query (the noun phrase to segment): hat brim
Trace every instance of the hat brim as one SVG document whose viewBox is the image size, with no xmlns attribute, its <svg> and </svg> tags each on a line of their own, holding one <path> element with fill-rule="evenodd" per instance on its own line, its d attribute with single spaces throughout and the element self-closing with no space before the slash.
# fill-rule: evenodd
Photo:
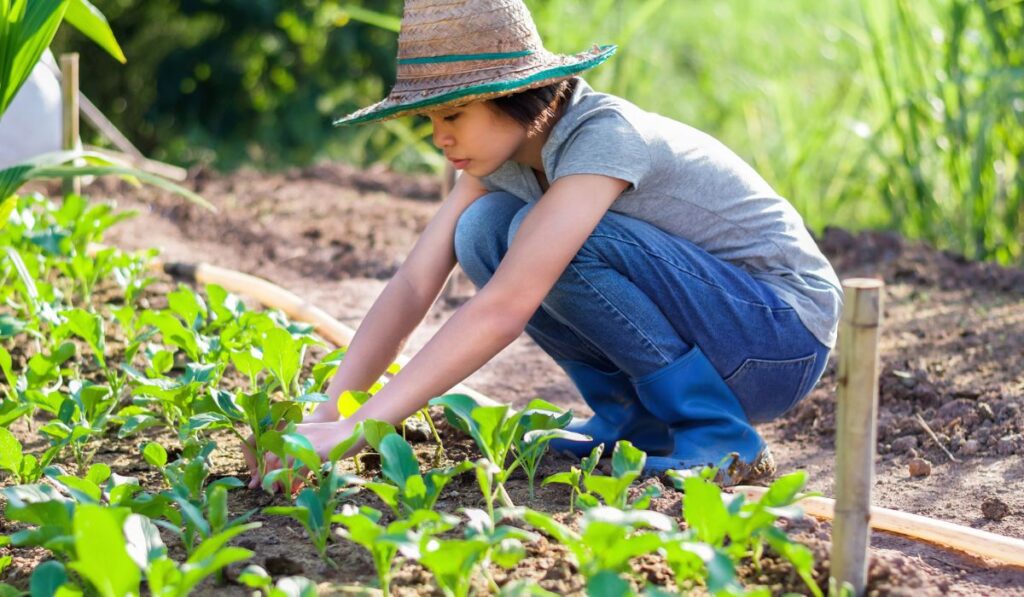
<svg viewBox="0 0 1024 597">
<path fill-rule="evenodd" d="M 488 82 L 469 86 L 455 90 L 443 92 L 414 101 L 399 101 L 389 98 L 333 121 L 333 126 L 340 126 L 365 123 L 390 119 L 440 108 L 449 105 L 460 104 L 502 96 L 564 80 L 604 62 L 615 53 L 617 45 L 604 45 L 592 50 L 571 56 L 570 61 L 550 68 L 543 68 L 525 77 Z"/>
</svg>

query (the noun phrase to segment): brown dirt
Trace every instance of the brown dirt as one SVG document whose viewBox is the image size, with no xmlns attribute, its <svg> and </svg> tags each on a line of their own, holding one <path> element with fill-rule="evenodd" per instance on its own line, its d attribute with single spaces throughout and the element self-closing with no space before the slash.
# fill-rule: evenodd
<svg viewBox="0 0 1024 597">
<path fill-rule="evenodd" d="M 1024 539 L 1024 374 L 1024 270 L 970 262 L 888 233 L 853 233 L 829 228 L 819 241 L 842 277 L 877 276 L 886 281 L 876 476 L 873 503 Z M 194 172 L 192 185 L 222 210 L 214 216 L 157 191 L 101 181 L 86 191 L 96 198 L 115 197 L 121 207 L 137 209 L 142 215 L 114 228 L 107 239 L 126 249 L 158 247 L 166 260 L 205 261 L 266 277 L 304 297 L 355 328 L 438 206 L 436 182 L 428 178 L 407 178 L 379 171 L 359 172 L 343 166 L 321 166 L 272 175 L 243 170 L 230 176 Z M 885 533 L 873 534 L 872 589 L 877 594 L 1024 595 L 1024 572 Z M 834 358 L 817 390 L 783 418 L 760 428 L 771 443 L 780 471 L 807 469 L 811 488 L 834 498 L 833 472 L 836 374 Z M 467 385 L 517 406 L 538 395 L 584 414 L 588 411 L 563 373 L 525 334 L 466 380 Z M 296 523 L 262 516 L 265 526 L 241 539 L 257 550 L 256 562 L 286 574 L 297 571 L 318 581 L 325 592 L 338 592 L 340 584 L 366 583 L 374 576 L 368 556 L 357 548 L 336 543 L 330 551 L 343 566 L 340 573 L 324 569 Z M 562 593 L 579 592 L 579 580 L 558 547 L 543 542 L 531 547 L 531 558 L 509 575 L 539 578 L 543 587 Z M 474 290 L 465 280 L 455 280 L 406 345 L 410 353 L 420 348 Z M 827 556 L 829 524 L 811 520 L 795 523 L 822 563 Z M 768 565 L 762 572 L 748 572 L 747 578 L 782 589 L 801 590 L 788 567 Z M 431 593 L 429 579 L 419 567 L 407 564 L 395 575 L 402 594 Z M 233 492 L 233 510 L 265 505 L 270 499 L 257 492 Z M 218 473 L 242 475 L 242 461 L 229 450 L 219 450 Z M 450 484 L 452 506 L 477 499 L 469 479 Z M 536 503 L 556 509 L 568 499 L 557 487 L 544 488 Z M 18 554 L 12 574 L 29 571 L 42 554 Z M 679 514 L 678 495 L 670 489 L 654 506 Z M 929 475 L 911 478 L 908 465 L 915 457 L 930 461 Z M 663 566 L 644 560 L 636 568 L 652 579 L 666 572 Z"/>
</svg>

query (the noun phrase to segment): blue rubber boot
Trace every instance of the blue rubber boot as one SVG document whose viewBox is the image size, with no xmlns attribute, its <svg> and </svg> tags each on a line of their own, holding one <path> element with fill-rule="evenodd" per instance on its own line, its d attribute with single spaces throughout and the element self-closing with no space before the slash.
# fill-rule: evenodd
<svg viewBox="0 0 1024 597">
<path fill-rule="evenodd" d="M 769 476 L 775 471 L 774 463 L 764 441 L 749 422 L 739 401 L 701 350 L 697 346 L 669 365 L 634 381 L 638 397 L 649 412 L 669 425 L 674 442 L 672 454 L 665 456 L 651 456 L 646 459 L 645 472 L 658 473 L 671 469 L 689 469 L 706 465 L 720 466 L 718 481 L 728 484 L 735 484 Z"/>
<path fill-rule="evenodd" d="M 639 401 L 630 379 L 623 371 L 604 372 L 580 361 L 558 360 L 558 364 L 563 368 L 574 383 L 588 406 L 594 411 L 595 415 L 588 419 L 574 418 L 566 429 L 591 436 L 592 441 L 551 440 L 549 447 L 555 451 L 569 452 L 579 457 L 587 456 L 597 444 L 605 444 L 605 453 L 609 454 L 617 440 L 628 439 L 633 445 L 649 454 L 671 454 L 674 444 L 667 425 L 650 414 Z"/>
</svg>

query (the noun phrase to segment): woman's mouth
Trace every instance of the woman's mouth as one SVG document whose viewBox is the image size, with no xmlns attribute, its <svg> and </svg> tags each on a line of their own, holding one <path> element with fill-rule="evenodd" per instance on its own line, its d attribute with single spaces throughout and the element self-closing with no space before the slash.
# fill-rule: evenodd
<svg viewBox="0 0 1024 597">
<path fill-rule="evenodd" d="M 470 163 L 470 159 L 465 159 L 461 160 L 449 159 L 455 169 L 462 170 Z"/>
</svg>

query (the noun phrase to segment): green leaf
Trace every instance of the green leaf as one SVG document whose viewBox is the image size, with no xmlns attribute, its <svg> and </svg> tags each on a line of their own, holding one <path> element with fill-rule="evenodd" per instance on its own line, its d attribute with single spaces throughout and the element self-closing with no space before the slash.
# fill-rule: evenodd
<svg viewBox="0 0 1024 597">
<path fill-rule="evenodd" d="M 282 447 L 285 455 L 293 457 L 302 462 L 303 465 L 311 471 L 315 471 L 319 470 L 321 464 L 320 459 L 308 438 L 300 433 L 284 433 L 282 436 Z"/>
<path fill-rule="evenodd" d="M 64 19 L 93 41 L 121 63 L 125 63 L 126 59 L 104 15 L 96 8 L 86 0 L 70 0 Z"/>
<path fill-rule="evenodd" d="M 646 453 L 633 446 L 631 442 L 625 440 L 621 440 L 617 442 L 613 451 L 612 464 L 613 476 L 623 478 L 628 475 L 639 476 L 642 472 L 646 459 Z"/>
<path fill-rule="evenodd" d="M 0 469 L 4 469 L 9 471 L 14 475 L 18 477 L 22 460 L 22 446 L 15 436 L 10 431 L 5 428 L 0 427 Z"/>
<path fill-rule="evenodd" d="M 36 567 L 31 576 L 30 583 L 30 594 L 34 597 L 50 597 L 54 595 L 59 587 L 67 581 L 67 574 L 63 564 L 55 560 L 51 560 L 42 563 Z"/>
<path fill-rule="evenodd" d="M 265 333 L 262 346 L 264 364 L 271 372 L 278 381 L 283 392 L 287 395 L 291 395 L 291 388 L 301 366 L 302 355 L 301 344 L 293 338 L 289 332 L 275 327 Z"/>
<path fill-rule="evenodd" d="M 4 0 L 0 5 L 3 9 L 0 19 L 0 47 L 3 59 L 0 63 L 0 116 L 5 112 L 18 91 L 28 78 L 44 51 L 50 44 L 66 12 L 68 0 Z M 6 199 L 15 191 L 5 171 L 0 173 L 0 198 Z"/>
<path fill-rule="evenodd" d="M 330 450 L 328 457 L 329 461 L 333 463 L 340 459 L 349 451 L 362 439 L 364 422 L 358 422 L 353 430 L 352 434 L 347 438 L 339 443 Z"/>
<path fill-rule="evenodd" d="M 368 444 L 375 450 L 379 452 L 381 443 L 384 438 L 391 434 L 395 434 L 396 432 L 393 426 L 386 422 L 373 419 L 367 419 L 363 421 L 363 432 Z"/>
<path fill-rule="evenodd" d="M 154 442 L 149 442 L 144 447 L 142 452 L 145 460 L 152 466 L 158 469 L 161 469 L 166 466 L 168 456 L 166 450 L 161 444 Z"/>
<path fill-rule="evenodd" d="M 17 205 L 17 197 L 12 196 L 5 199 L 0 202 L 0 230 L 2 230 L 8 221 L 11 214 Z"/>
<path fill-rule="evenodd" d="M 99 316 L 79 308 L 61 313 L 66 320 L 66 329 L 86 342 L 92 350 L 95 357 L 103 369 L 107 369 L 104 353 L 105 346 L 104 339 L 104 328 L 103 321 Z"/>
<path fill-rule="evenodd" d="M 399 434 L 389 434 L 380 442 L 379 451 L 381 455 L 381 470 L 384 475 L 404 491 L 407 479 L 420 474 L 419 464 L 411 447 Z"/>
<path fill-rule="evenodd" d="M 354 415 L 357 410 L 371 398 L 371 393 L 360 391 L 350 391 L 346 390 L 341 393 L 337 402 L 337 408 L 341 417 L 348 418 Z"/>
<path fill-rule="evenodd" d="M 718 486 L 712 482 L 692 475 L 684 480 L 684 497 L 683 514 L 688 526 L 695 531 L 698 539 L 716 547 L 721 547 L 727 534 L 730 517 Z"/>
<path fill-rule="evenodd" d="M 128 555 L 121 522 L 113 509 L 108 509 L 97 505 L 83 504 L 76 509 L 74 519 L 74 531 L 75 543 L 83 548 L 77 550 L 78 558 L 68 566 L 90 583 L 103 597 L 123 597 L 129 595 L 138 595 L 141 576 L 139 568 Z"/>
<path fill-rule="evenodd" d="M 206 308 L 201 299 L 190 289 L 182 284 L 177 289 L 167 294 L 168 304 L 170 310 L 182 317 L 186 325 L 194 329 L 200 329 L 202 321 L 206 315 Z"/>
<path fill-rule="evenodd" d="M 606 570 L 598 573 L 589 579 L 587 585 L 587 593 L 589 597 L 623 597 L 635 595 L 628 581 L 615 572 Z"/>
<path fill-rule="evenodd" d="M 135 513 L 128 515 L 123 526 L 126 542 L 126 551 L 139 568 L 145 570 L 149 568 L 150 563 L 166 554 L 167 549 L 159 533 L 157 526 L 147 517 Z"/>
</svg>

